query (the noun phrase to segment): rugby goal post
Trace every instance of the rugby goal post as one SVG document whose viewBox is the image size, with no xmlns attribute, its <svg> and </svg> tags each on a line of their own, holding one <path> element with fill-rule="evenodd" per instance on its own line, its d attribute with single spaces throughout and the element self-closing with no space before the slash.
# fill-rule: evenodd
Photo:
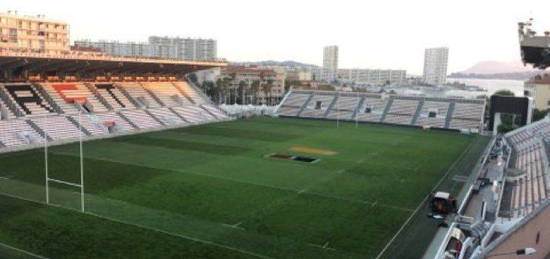
<svg viewBox="0 0 550 259">
<path fill-rule="evenodd" d="M 80 190 L 80 200 L 81 206 L 80 208 L 81 212 L 85 212 L 84 174 L 83 146 L 83 138 L 82 123 L 81 118 L 83 106 L 87 99 L 81 98 L 75 98 L 74 103 L 78 106 L 79 110 L 78 116 L 79 142 L 80 178 L 80 183 L 75 183 L 49 177 L 48 151 L 48 140 L 46 136 L 44 140 L 45 150 L 45 186 L 46 204 L 51 205 L 50 196 L 50 186 L 49 186 L 51 182 L 79 188 Z"/>
</svg>

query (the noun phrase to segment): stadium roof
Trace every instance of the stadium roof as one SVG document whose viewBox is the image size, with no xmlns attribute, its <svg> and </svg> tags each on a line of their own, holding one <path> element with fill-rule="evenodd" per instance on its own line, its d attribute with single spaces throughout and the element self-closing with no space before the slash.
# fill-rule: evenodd
<svg viewBox="0 0 550 259">
<path fill-rule="evenodd" d="M 24 71 L 32 73 L 91 73 L 98 72 L 121 73 L 185 73 L 212 68 L 228 66 L 226 62 L 222 62 L 185 61 L 175 60 L 139 58 L 117 57 L 108 56 L 86 52 L 72 52 L 68 54 L 61 55 L 55 54 L 33 53 L 15 52 L 0 50 L 0 67 L 6 71 L 12 71 L 12 73 L 20 73 Z"/>
</svg>

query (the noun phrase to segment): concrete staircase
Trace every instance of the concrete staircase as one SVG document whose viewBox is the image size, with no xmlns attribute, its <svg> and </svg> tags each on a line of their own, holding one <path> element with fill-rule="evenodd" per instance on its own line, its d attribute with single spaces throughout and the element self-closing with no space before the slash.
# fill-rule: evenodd
<svg viewBox="0 0 550 259">
<path fill-rule="evenodd" d="M 311 93 L 307 100 L 304 103 L 300 108 L 300 109 L 296 116 L 299 117 L 300 117 L 300 116 L 303 111 L 307 106 L 313 97 L 313 95 L 315 94 Z"/>
<path fill-rule="evenodd" d="M 322 117 L 326 118 L 337 102 L 340 96 L 338 93 L 333 99 L 329 106 L 325 112 L 324 116 Z"/>
<path fill-rule="evenodd" d="M 454 111 L 455 107 L 455 103 L 454 101 L 450 103 L 446 117 L 445 124 L 444 128 L 449 128 L 450 126 L 450 125 Z"/>
<path fill-rule="evenodd" d="M 423 99 L 419 101 L 418 105 L 412 120 L 411 125 L 415 125 L 417 120 L 419 116 L 425 101 L 424 99 Z"/>
<path fill-rule="evenodd" d="M 383 122 L 384 121 L 387 114 L 390 110 L 393 103 L 394 98 L 395 97 L 391 96 L 388 101 L 388 103 L 387 103 L 383 113 L 379 122 Z"/>
</svg>

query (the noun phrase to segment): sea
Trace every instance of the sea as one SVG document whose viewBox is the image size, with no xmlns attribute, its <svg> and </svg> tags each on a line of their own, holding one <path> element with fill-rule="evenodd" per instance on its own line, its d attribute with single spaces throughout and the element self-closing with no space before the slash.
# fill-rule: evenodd
<svg viewBox="0 0 550 259">
<path fill-rule="evenodd" d="M 463 83 L 469 86 L 476 86 L 487 90 L 486 94 L 489 96 L 500 90 L 509 90 L 513 92 L 517 96 L 524 96 L 524 82 L 520 80 L 510 80 L 488 79 L 475 79 L 453 78 L 447 78 L 447 82 L 451 83 L 454 82 L 458 82 Z M 461 95 L 457 93 L 456 95 Z"/>
</svg>

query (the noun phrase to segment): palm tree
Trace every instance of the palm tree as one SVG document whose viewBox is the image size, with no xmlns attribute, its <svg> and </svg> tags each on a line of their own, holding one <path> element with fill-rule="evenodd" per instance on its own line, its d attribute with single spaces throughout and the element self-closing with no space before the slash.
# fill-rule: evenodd
<svg viewBox="0 0 550 259">
<path fill-rule="evenodd" d="M 230 99 L 231 95 L 230 96 L 231 90 L 231 85 L 232 79 L 228 77 L 224 77 L 222 81 L 223 90 L 224 96 L 224 102 L 226 103 L 230 103 Z M 228 94 L 229 92 L 229 96 Z"/>
<path fill-rule="evenodd" d="M 217 102 L 219 105 L 222 100 L 222 90 L 224 87 L 224 80 L 222 78 L 218 78 L 215 83 L 215 84 L 217 91 L 218 96 L 217 101 Z"/>
<path fill-rule="evenodd" d="M 268 79 L 267 81 L 266 88 L 265 86 L 266 93 L 267 105 L 272 105 L 272 90 L 274 86 L 273 83 L 274 81 L 272 79 Z"/>
<path fill-rule="evenodd" d="M 261 85 L 259 80 L 254 80 L 251 85 L 251 89 L 253 93 L 253 104 L 257 105 L 257 92 L 259 91 L 260 85 Z"/>
<path fill-rule="evenodd" d="M 238 90 L 241 94 L 240 104 L 244 104 L 244 93 L 247 83 L 245 81 L 241 80 L 239 83 Z"/>
</svg>

